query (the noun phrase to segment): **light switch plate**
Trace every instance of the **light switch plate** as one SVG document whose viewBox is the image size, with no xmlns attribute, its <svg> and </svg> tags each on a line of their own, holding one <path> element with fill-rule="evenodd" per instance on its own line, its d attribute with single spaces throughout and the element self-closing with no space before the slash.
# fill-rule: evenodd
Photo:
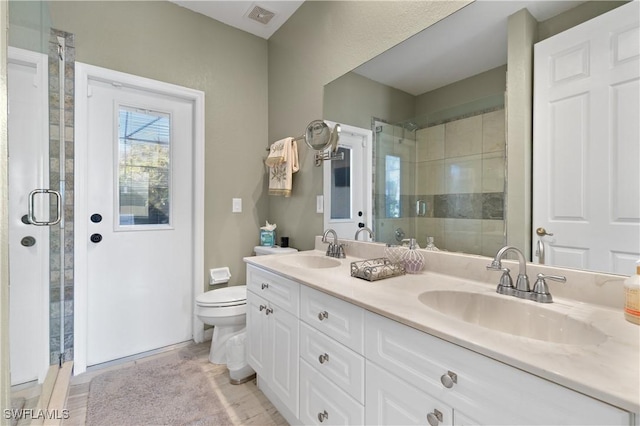
<svg viewBox="0 0 640 426">
<path fill-rule="evenodd" d="M 242 199 L 240 198 L 233 198 L 232 201 L 232 213 L 238 213 L 242 212 Z"/>
<path fill-rule="evenodd" d="M 324 211 L 324 199 L 323 195 L 317 195 L 316 200 L 316 213 L 323 213 Z"/>
</svg>

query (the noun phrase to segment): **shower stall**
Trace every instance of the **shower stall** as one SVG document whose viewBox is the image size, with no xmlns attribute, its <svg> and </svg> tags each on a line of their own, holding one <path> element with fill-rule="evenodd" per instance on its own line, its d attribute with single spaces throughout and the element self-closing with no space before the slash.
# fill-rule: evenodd
<svg viewBox="0 0 640 426">
<path fill-rule="evenodd" d="M 8 103 L 8 164 L 9 184 L 8 205 L 10 274 L 9 304 L 10 310 L 9 331 L 11 386 L 42 382 L 50 365 L 58 364 L 73 358 L 73 177 L 74 151 L 73 147 L 74 103 L 73 89 L 74 55 L 73 36 L 52 28 L 47 2 L 9 2 L 9 45 L 7 65 Z"/>
<path fill-rule="evenodd" d="M 396 123 L 387 123 L 374 119 L 374 224 L 377 240 L 389 244 L 399 244 L 402 239 L 415 237 L 422 248 L 426 246 L 428 237 L 433 237 L 438 249 L 491 256 L 506 242 L 505 232 L 506 142 L 504 96 L 499 94 Z"/>
</svg>

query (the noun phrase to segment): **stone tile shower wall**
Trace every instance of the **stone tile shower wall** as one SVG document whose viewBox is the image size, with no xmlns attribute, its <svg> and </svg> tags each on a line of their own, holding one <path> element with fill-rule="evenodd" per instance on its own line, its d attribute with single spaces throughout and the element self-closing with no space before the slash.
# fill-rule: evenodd
<svg viewBox="0 0 640 426">
<path fill-rule="evenodd" d="M 63 219 L 60 224 L 50 228 L 50 334 L 49 348 L 51 364 L 59 363 L 61 348 L 65 351 L 63 360 L 73 360 L 74 332 L 73 324 L 74 294 L 74 169 L 74 91 L 75 51 L 73 34 L 51 29 L 49 43 L 49 129 L 50 188 L 61 192 L 63 201 L 62 209 Z M 59 36 L 65 40 L 64 59 L 64 94 L 62 100 L 60 95 Z"/>
<path fill-rule="evenodd" d="M 416 132 L 416 201 L 423 200 L 426 207 L 424 215 L 415 215 L 418 242 L 424 248 L 427 236 L 435 236 L 435 245 L 442 249 L 492 256 L 505 242 L 504 205 L 505 177 L 505 109 L 493 111 L 421 129 Z"/>
</svg>

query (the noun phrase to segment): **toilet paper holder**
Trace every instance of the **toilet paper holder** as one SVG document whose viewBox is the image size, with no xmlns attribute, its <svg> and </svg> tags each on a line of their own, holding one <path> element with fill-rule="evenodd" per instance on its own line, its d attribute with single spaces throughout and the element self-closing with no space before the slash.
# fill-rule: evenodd
<svg viewBox="0 0 640 426">
<path fill-rule="evenodd" d="M 209 283 L 211 285 L 216 285 L 225 283 L 229 282 L 231 276 L 230 271 L 228 267 L 221 267 L 219 268 L 213 268 L 209 270 L 210 274 L 210 278 Z"/>
</svg>

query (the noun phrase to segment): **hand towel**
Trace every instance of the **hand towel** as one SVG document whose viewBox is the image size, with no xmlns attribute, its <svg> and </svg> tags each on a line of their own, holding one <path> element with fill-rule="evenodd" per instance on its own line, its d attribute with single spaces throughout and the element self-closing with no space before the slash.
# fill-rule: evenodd
<svg viewBox="0 0 640 426">
<path fill-rule="evenodd" d="M 264 163 L 268 166 L 269 176 L 269 195 L 278 195 L 288 197 L 291 195 L 292 187 L 292 174 L 299 170 L 297 147 L 297 143 L 290 137 L 289 137 L 273 143 L 270 148 L 270 153 Z"/>
</svg>

